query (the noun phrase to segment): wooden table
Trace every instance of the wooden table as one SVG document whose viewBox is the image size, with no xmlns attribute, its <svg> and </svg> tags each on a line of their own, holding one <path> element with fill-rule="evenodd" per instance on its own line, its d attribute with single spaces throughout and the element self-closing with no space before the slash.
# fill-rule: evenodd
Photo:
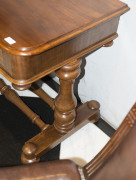
<svg viewBox="0 0 136 180">
<path fill-rule="evenodd" d="M 77 102 L 73 92 L 73 88 L 74 80 L 80 75 L 80 67 L 82 60 L 82 56 L 103 46 L 107 47 L 111 46 L 113 41 L 117 36 L 117 29 L 120 17 L 120 15 L 129 10 L 127 5 L 117 0 L 37 0 L 0 0 L 0 7 L 0 73 L 5 76 L 8 80 L 12 82 L 13 87 L 18 90 L 22 90 L 29 89 L 39 96 L 49 104 L 54 111 L 54 124 L 52 125 L 45 124 L 38 115 L 33 112 L 30 108 L 26 106 L 13 90 L 4 83 L 2 79 L 0 81 L 0 87 L 1 93 L 5 95 L 6 98 L 18 107 L 41 129 L 41 132 L 24 144 L 21 158 L 23 163 L 30 163 L 39 161 L 40 157 L 45 153 L 57 145 L 90 121 L 95 123 L 99 118 L 99 103 L 95 101 L 88 102 L 76 109 Z M 60 92 L 55 100 L 51 99 L 38 85 L 36 81 L 52 72 L 55 71 L 60 80 Z"/>
</svg>

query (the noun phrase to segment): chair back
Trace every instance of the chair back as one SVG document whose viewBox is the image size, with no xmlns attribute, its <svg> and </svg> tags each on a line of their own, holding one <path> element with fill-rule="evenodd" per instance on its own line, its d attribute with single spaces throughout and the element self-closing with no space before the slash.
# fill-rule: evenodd
<svg viewBox="0 0 136 180">
<path fill-rule="evenodd" d="M 135 156 L 136 150 L 136 122 L 135 124 L 136 118 L 136 102 L 135 104 L 129 112 L 124 120 L 113 136 L 107 144 L 97 156 L 89 163 L 84 167 L 84 172 L 87 180 L 101 180 L 103 179 L 106 180 L 116 180 L 114 179 L 121 180 L 135 180 L 136 178 L 136 154 Z"/>
</svg>

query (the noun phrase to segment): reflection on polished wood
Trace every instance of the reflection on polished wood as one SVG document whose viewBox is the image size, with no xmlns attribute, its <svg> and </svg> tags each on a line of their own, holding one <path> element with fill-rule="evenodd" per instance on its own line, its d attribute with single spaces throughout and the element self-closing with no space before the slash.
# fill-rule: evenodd
<svg viewBox="0 0 136 180">
<path fill-rule="evenodd" d="M 13 90 L 6 86 L 2 80 L 0 80 L 0 85 L 1 91 L 9 101 L 10 101 L 22 110 L 33 122 L 39 126 L 42 131 L 26 143 L 23 148 L 22 159 L 22 163 L 31 163 L 39 161 L 41 156 L 78 130 L 83 126 L 90 121 L 95 123 L 99 118 L 99 103 L 92 101 L 84 104 L 76 110 L 76 99 L 74 95 L 73 88 L 74 81 L 80 73 L 80 67 L 83 56 L 103 46 L 108 47 L 112 45 L 114 40 L 117 36 L 117 32 L 120 16 L 124 13 L 129 10 L 128 6 L 120 1 L 106 0 L 59 0 L 25 0 L 21 1 L 17 0 L 0 0 L 0 7 L 0 73 L 5 76 L 8 80 L 12 82 L 13 87 L 18 90 L 24 90 L 29 89 L 50 105 L 50 106 L 54 111 L 54 123 L 51 125 L 47 125 L 33 112 L 26 106 Z M 55 71 L 60 80 L 60 90 L 58 95 L 55 100 L 51 99 L 35 82 L 53 71 Z"/>
</svg>

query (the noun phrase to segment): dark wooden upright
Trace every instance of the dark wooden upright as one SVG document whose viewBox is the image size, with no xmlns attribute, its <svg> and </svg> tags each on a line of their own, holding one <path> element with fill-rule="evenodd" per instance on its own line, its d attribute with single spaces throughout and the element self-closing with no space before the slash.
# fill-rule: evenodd
<svg viewBox="0 0 136 180">
<path fill-rule="evenodd" d="M 23 147 L 22 160 L 23 163 L 30 163 L 39 161 L 40 157 L 90 121 L 95 123 L 99 118 L 99 103 L 95 101 L 88 102 L 76 109 L 77 102 L 73 92 L 73 88 L 74 80 L 80 75 L 80 67 L 82 60 L 82 56 L 103 46 L 108 47 L 112 45 L 114 40 L 117 36 L 117 29 L 120 17 L 124 13 L 129 10 L 127 5 L 117 0 L 46 0 L 0 0 L 0 73 L 10 81 L 15 89 L 22 90 L 29 89 L 49 104 L 54 111 L 54 124 L 52 125 L 45 124 L 38 115 L 25 105 L 15 92 L 11 89 L 0 79 L 0 89 L 2 94 L 10 101 L 17 106 L 41 129 L 41 133 L 40 133 L 28 141 Z M 60 91 L 56 99 L 52 99 L 39 87 L 36 81 L 52 72 L 55 71 L 60 80 Z"/>
</svg>

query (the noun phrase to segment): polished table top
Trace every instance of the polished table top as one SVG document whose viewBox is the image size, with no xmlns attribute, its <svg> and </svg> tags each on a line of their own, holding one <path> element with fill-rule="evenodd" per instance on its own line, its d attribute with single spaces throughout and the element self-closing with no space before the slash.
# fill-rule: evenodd
<svg viewBox="0 0 136 180">
<path fill-rule="evenodd" d="M 112 41 L 118 36 L 116 34 L 120 16 L 129 9 L 127 5 L 117 0 L 46 0 L 0 0 L 0 69 L 0 73 L 4 75 L 8 80 L 17 85 L 28 85 L 67 64 L 73 60 L 77 59 L 90 52 L 102 46 L 110 41 Z M 95 46 L 96 42 L 98 46 Z"/>
<path fill-rule="evenodd" d="M 117 0 L 55 0 L 0 0 L 0 46 L 7 51 L 11 53 L 19 55 L 32 54 L 36 54 L 44 51 L 68 40 L 99 24 L 120 14 L 124 12 L 128 9 L 127 5 Z M 12 39 L 5 39 L 10 38 Z"/>
</svg>

